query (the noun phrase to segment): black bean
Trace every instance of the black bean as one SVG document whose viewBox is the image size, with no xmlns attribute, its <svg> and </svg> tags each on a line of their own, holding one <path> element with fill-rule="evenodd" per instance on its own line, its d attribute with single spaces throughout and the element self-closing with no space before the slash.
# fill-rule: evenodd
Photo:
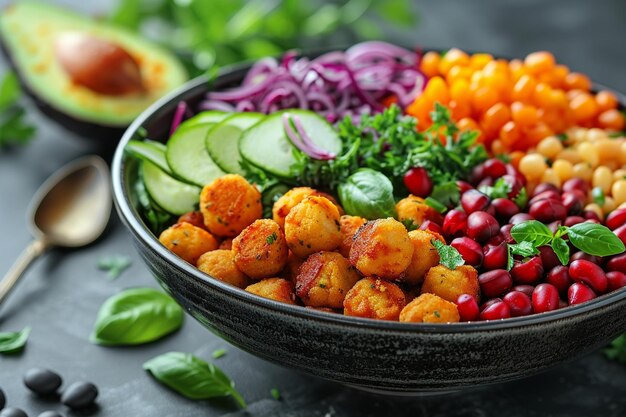
<svg viewBox="0 0 626 417">
<path fill-rule="evenodd" d="M 73 409 L 75 409 L 87 407 L 93 404 L 98 394 L 98 389 L 94 384 L 87 382 L 77 382 L 70 385 L 63 393 L 61 397 L 61 402 L 65 405 Z"/>
<path fill-rule="evenodd" d="M 7 407 L 0 411 L 0 417 L 28 417 L 26 413 L 22 410 L 18 408 L 11 407 Z"/>
<path fill-rule="evenodd" d="M 33 368 L 26 372 L 23 379 L 25 386 L 38 395 L 48 395 L 56 392 L 62 383 L 62 378 L 56 373 L 48 369 L 40 368 Z"/>
<path fill-rule="evenodd" d="M 46 411 L 42 413 L 37 417 L 63 417 L 63 415 L 55 411 Z"/>
<path fill-rule="evenodd" d="M 3 408 L 6 402 L 6 400 L 4 392 L 0 388 L 0 411 Z"/>
</svg>

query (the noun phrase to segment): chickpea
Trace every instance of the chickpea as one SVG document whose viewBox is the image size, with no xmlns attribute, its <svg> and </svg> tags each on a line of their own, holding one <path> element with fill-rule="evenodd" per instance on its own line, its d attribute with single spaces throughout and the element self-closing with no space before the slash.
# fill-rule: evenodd
<svg viewBox="0 0 626 417">
<path fill-rule="evenodd" d="M 613 181 L 613 174 L 612 170 L 605 166 L 601 166 L 596 168 L 593 174 L 592 179 L 592 183 L 593 187 L 600 187 L 605 195 L 610 192 Z"/>
<path fill-rule="evenodd" d="M 446 323 L 453 322 L 459 322 L 460 316 L 456 304 L 455 304 L 433 294 L 425 293 L 416 298 L 404 307 L 400 314 L 399 320 L 402 322 Z"/>
<path fill-rule="evenodd" d="M 613 173 L 613 179 L 614 183 L 618 181 L 626 178 L 626 169 L 623 169 L 622 168 L 615 170 Z"/>
<path fill-rule="evenodd" d="M 343 306 L 345 315 L 375 319 L 380 320 L 391 320 L 398 321 L 401 310 L 405 307 L 405 295 L 399 287 L 391 282 L 372 277 L 368 277 L 360 280 L 349 290 L 344 300 Z"/>
<path fill-rule="evenodd" d="M 191 224 L 195 226 L 206 230 L 206 226 L 204 224 L 204 219 L 202 213 L 198 211 L 193 211 L 184 214 L 179 217 L 177 223 L 181 223 L 186 222 Z"/>
<path fill-rule="evenodd" d="M 398 219 L 401 221 L 410 220 L 416 225 L 420 225 L 426 220 L 432 221 L 438 224 L 442 223 L 443 219 L 440 213 L 433 208 L 426 204 L 424 199 L 410 194 L 409 196 L 399 201 L 396 205 L 396 211 L 398 215 Z"/>
<path fill-rule="evenodd" d="M 558 187 L 562 186 L 561 185 L 561 179 L 556 173 L 553 168 L 547 168 L 544 172 L 541 178 L 541 182 L 550 183 L 555 185 Z"/>
<path fill-rule="evenodd" d="M 413 253 L 413 247 L 407 231 L 403 224 L 392 218 L 369 221 L 356 232 L 350 254 L 350 261 L 364 276 L 376 276 L 387 279 L 400 279 L 410 264 Z"/>
<path fill-rule="evenodd" d="M 343 307 L 343 302 L 347 293 L 360 278 L 355 268 L 341 254 L 334 252 L 320 252 L 312 255 L 300 266 L 299 273 L 296 278 L 296 293 L 306 306 L 325 307 L 338 309 Z"/>
<path fill-rule="evenodd" d="M 591 167 L 588 163 L 582 162 L 574 165 L 572 175 L 573 173 L 573 177 L 577 177 L 582 179 L 586 181 L 591 181 L 593 173 L 593 171 Z"/>
<path fill-rule="evenodd" d="M 205 230 L 186 222 L 175 224 L 162 232 L 159 237 L 159 241 L 167 248 L 188 263 L 195 265 L 198 259 L 203 253 L 214 250 L 218 248 L 218 242 L 213 235 Z"/>
<path fill-rule="evenodd" d="M 421 289 L 421 293 L 431 293 L 451 302 L 455 302 L 461 294 L 470 294 L 479 300 L 480 294 L 480 289 L 477 271 L 472 266 L 464 265 L 460 266 L 453 270 L 451 270 L 441 264 L 430 269 L 426 275 Z"/>
<path fill-rule="evenodd" d="M 304 199 L 291 209 L 285 220 L 285 234 L 288 246 L 295 255 L 304 258 L 314 253 L 322 251 L 333 251 L 341 245 L 340 216 L 338 209 L 331 201 L 324 197 L 312 196 Z"/>
<path fill-rule="evenodd" d="M 594 144 L 598 152 L 600 160 L 604 162 L 611 161 L 619 160 L 621 146 L 621 142 L 605 137 L 597 140 Z"/>
<path fill-rule="evenodd" d="M 553 162 L 552 169 L 562 183 L 566 181 L 571 178 L 572 178 L 573 174 L 573 164 L 569 161 L 562 159 L 558 159 Z"/>
<path fill-rule="evenodd" d="M 626 203 L 626 179 L 622 178 L 614 182 L 611 189 L 611 194 L 615 201 L 617 205 L 622 205 L 620 204 Z"/>
<path fill-rule="evenodd" d="M 594 203 L 589 203 L 591 204 L 587 204 L 584 208 L 585 211 L 592 211 L 596 213 L 598 217 L 602 220 L 604 219 L 604 212 L 603 210 L 598 204 Z"/>
<path fill-rule="evenodd" d="M 232 237 L 237 235 L 255 220 L 262 217 L 262 210 L 261 195 L 255 186 L 251 185 L 240 175 L 228 174 L 217 179 L 203 188 L 200 197 L 200 206 L 207 229 L 219 236 Z"/>
<path fill-rule="evenodd" d="M 235 256 L 235 263 L 240 270 L 250 277 L 256 279 L 268 277 L 278 274 L 283 269 L 286 264 L 288 255 L 288 250 L 284 235 L 281 228 L 275 221 L 268 219 L 255 220 L 250 226 L 244 229 L 233 241 L 232 249 Z"/>
<path fill-rule="evenodd" d="M 530 180 L 540 179 L 547 168 L 547 165 L 545 161 L 543 156 L 538 154 L 526 154 L 520 161 L 518 169 L 523 174 Z"/>
<path fill-rule="evenodd" d="M 299 272 L 299 270 L 304 261 L 304 259 L 297 257 L 293 252 L 289 251 L 289 253 L 285 267 L 281 273 L 281 277 L 293 282 L 294 282 Z"/>
<path fill-rule="evenodd" d="M 603 205 L 602 204 L 602 209 L 603 213 L 609 213 L 615 209 L 617 205 L 614 199 L 610 196 L 605 196 L 605 201 Z"/>
<path fill-rule="evenodd" d="M 624 165 L 626 165 L 626 141 L 622 141 L 620 148 L 619 159 L 620 163 L 621 163 Z"/>
<path fill-rule="evenodd" d="M 546 158 L 553 159 L 563 150 L 563 146 L 561 142 L 557 137 L 553 136 L 549 136 L 541 141 L 537 146 L 537 151 Z"/>
<path fill-rule="evenodd" d="M 560 160 L 564 160 L 570 162 L 571 164 L 575 164 L 581 162 L 582 160 L 579 154 L 575 149 L 569 148 L 565 148 L 565 149 L 557 154 L 556 158 Z"/>
<path fill-rule="evenodd" d="M 293 285 L 290 281 L 280 278 L 273 277 L 275 278 L 268 278 L 260 281 L 245 288 L 245 291 L 270 299 L 287 304 L 296 305 L 296 297 L 294 292 Z"/>
<path fill-rule="evenodd" d="M 445 244 L 446 243 L 442 236 L 435 232 L 419 230 L 414 230 L 408 234 L 414 249 L 410 265 L 406 271 L 406 275 L 402 280 L 410 285 L 415 285 L 421 283 L 429 269 L 439 264 L 439 256 L 438 252 L 431 242 L 432 239 L 436 239 Z"/>
<path fill-rule="evenodd" d="M 594 142 L 603 139 L 607 138 L 607 134 L 606 133 L 603 129 L 596 128 L 592 128 L 586 131 L 586 139 L 589 141 Z"/>
<path fill-rule="evenodd" d="M 342 241 L 339 247 L 339 251 L 344 257 L 348 258 L 350 250 L 352 246 L 354 236 L 356 232 L 360 227 L 366 223 L 367 219 L 357 216 L 343 215 L 340 219 L 340 227 L 341 237 Z"/>
<path fill-rule="evenodd" d="M 599 163 L 599 153 L 596 147 L 592 143 L 588 142 L 584 142 L 579 144 L 577 150 L 583 162 L 588 163 L 594 169 Z"/>
<path fill-rule="evenodd" d="M 231 250 L 217 249 L 203 254 L 198 258 L 197 265 L 198 269 L 212 277 L 240 288 L 244 288 L 249 284 L 247 276 L 237 268 L 234 259 L 234 254 Z"/>
<path fill-rule="evenodd" d="M 274 204 L 272 210 L 273 220 L 277 222 L 280 226 L 284 228 L 285 219 L 291 209 L 301 202 L 307 197 L 314 196 L 321 196 L 330 200 L 333 204 L 337 205 L 337 203 L 333 197 L 327 194 L 308 187 L 297 187 L 290 190 L 278 199 Z"/>
</svg>

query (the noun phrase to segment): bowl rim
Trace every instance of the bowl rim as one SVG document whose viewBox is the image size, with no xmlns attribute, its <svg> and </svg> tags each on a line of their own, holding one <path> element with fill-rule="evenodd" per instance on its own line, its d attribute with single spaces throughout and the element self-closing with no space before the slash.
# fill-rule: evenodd
<svg viewBox="0 0 626 417">
<path fill-rule="evenodd" d="M 204 273 L 166 249 L 138 216 L 129 199 L 129 190 L 125 187 L 124 169 L 125 165 L 124 148 L 146 122 L 154 118 L 157 112 L 167 107 L 175 108 L 179 101 L 204 85 L 208 93 L 213 82 L 234 73 L 247 70 L 253 63 L 249 61 L 222 67 L 211 81 L 207 76 L 200 76 L 190 80 L 156 101 L 138 116 L 125 131 L 115 150 L 111 166 L 111 174 L 114 202 L 121 220 L 138 239 L 167 262 L 194 279 L 227 296 L 290 316 L 295 316 L 301 319 L 312 319 L 330 324 L 404 333 L 441 333 L 480 332 L 484 331 L 508 329 L 542 324 L 567 319 L 607 307 L 615 303 L 626 300 L 626 287 L 602 295 L 588 302 L 551 311 L 525 316 L 486 321 L 481 321 L 446 323 L 414 323 L 377 320 L 321 311 L 297 305 L 292 305 L 265 298 L 223 282 Z M 594 82 L 593 91 L 608 90 L 616 94 L 622 107 L 626 102 L 626 95 Z M 311 55 L 304 51 L 301 56 Z"/>
</svg>

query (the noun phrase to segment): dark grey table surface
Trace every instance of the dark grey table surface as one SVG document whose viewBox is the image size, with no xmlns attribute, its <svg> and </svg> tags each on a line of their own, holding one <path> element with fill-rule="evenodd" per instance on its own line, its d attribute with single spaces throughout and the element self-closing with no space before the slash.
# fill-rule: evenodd
<svg viewBox="0 0 626 417">
<path fill-rule="evenodd" d="M 131 245 L 129 235 L 114 214 L 107 231 L 97 243 L 77 251 L 52 250 L 31 269 L 0 312 L 0 331 L 17 330 L 30 325 L 33 330 L 27 347 L 20 356 L 0 356 L 0 386 L 7 393 L 9 405 L 23 407 L 32 417 L 46 409 L 58 409 L 69 415 L 87 415 L 69 412 L 53 401 L 43 401 L 29 394 L 21 383 L 21 375 L 32 366 L 45 366 L 60 371 L 67 383 L 78 380 L 91 380 L 99 386 L 98 408 L 86 414 L 106 417 L 135 416 L 384 416 L 622 416 L 626 415 L 626 367 L 607 360 L 598 352 L 527 379 L 476 390 L 438 397 L 394 398 L 375 396 L 311 377 L 265 362 L 226 343 L 206 330 L 189 316 L 179 332 L 153 344 L 129 348 L 106 348 L 91 344 L 88 339 L 98 308 L 105 299 L 129 286 L 157 286 Z M 415 3 L 421 15 L 419 27 L 412 33 L 391 33 L 396 40 L 443 48 L 452 46 L 513 56 L 522 56 L 533 50 L 545 49 L 553 51 L 561 62 L 621 91 L 626 91 L 626 46 L 626 4 L 623 0 L 553 1 L 525 0 L 455 1 L 442 0 Z M 24 220 L 26 208 L 33 193 L 47 176 L 64 163 L 94 150 L 91 145 L 47 120 L 37 112 L 31 114 L 39 129 L 36 139 L 27 147 L 0 151 L 0 275 L 7 269 L 30 239 Z M 207 360 L 217 348 L 227 348 L 228 354 L 214 362 L 235 379 L 238 388 L 249 403 L 248 411 L 241 411 L 229 400 L 192 402 L 181 397 L 158 384 L 142 370 L 142 362 L 154 356 L 172 350 L 190 352 Z M 133 266 L 118 279 L 111 281 L 95 267 L 100 256 L 123 254 L 133 257 Z M 89 2 L 73 0 L 56 1 L 92 15 L 112 8 L 113 1 Z M 281 401 L 274 400 L 269 393 L 272 388 L 278 388 L 283 396 Z M 0 60 L 0 70 L 5 69 L 7 62 Z M 9 3 L 5 0 L 0 0 L 0 7 Z"/>
</svg>

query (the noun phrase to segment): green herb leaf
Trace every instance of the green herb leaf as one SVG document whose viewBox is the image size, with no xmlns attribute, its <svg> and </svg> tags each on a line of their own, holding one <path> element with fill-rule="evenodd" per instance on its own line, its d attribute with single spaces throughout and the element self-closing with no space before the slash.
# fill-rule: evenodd
<svg viewBox="0 0 626 417">
<path fill-rule="evenodd" d="M 20 98 L 21 92 L 18 79 L 15 73 L 11 72 L 8 72 L 4 74 L 0 83 L 0 111 L 2 111 L 10 106 L 14 105 Z"/>
<path fill-rule="evenodd" d="M 239 393 L 235 389 L 235 383 L 217 367 L 190 354 L 179 352 L 170 352 L 154 358 L 144 363 L 143 368 L 148 371 L 159 381 L 185 397 L 195 400 L 219 397 L 232 396 L 242 408 L 246 408 L 246 403 Z"/>
<path fill-rule="evenodd" d="M 214 359 L 218 359 L 226 355 L 227 351 L 224 349 L 218 349 L 214 351 L 213 350 L 212 356 Z"/>
<path fill-rule="evenodd" d="M 605 197 L 603 189 L 600 187 L 594 187 L 592 190 L 592 196 L 594 203 L 598 204 L 600 207 L 604 206 L 605 202 Z"/>
<path fill-rule="evenodd" d="M 570 249 L 568 244 L 563 238 L 559 237 L 555 237 L 550 245 L 557 256 L 559 260 L 564 266 L 568 265 L 570 256 Z"/>
<path fill-rule="evenodd" d="M 444 213 L 447 211 L 447 207 L 443 204 L 437 200 L 431 197 L 427 197 L 425 200 L 426 204 L 440 213 Z"/>
<path fill-rule="evenodd" d="M 123 271 L 130 267 L 132 263 L 131 258 L 125 256 L 119 255 L 113 255 L 100 258 L 97 265 L 100 270 L 108 271 L 108 275 L 110 279 L 114 279 L 118 278 Z"/>
<path fill-rule="evenodd" d="M 600 256 L 608 256 L 622 253 L 625 249 L 624 243 L 610 230 L 606 227 L 599 224 L 588 222 L 583 222 L 570 227 L 568 231 L 569 240 L 575 247 L 582 251 L 591 255 Z"/>
<path fill-rule="evenodd" d="M 611 342 L 611 344 L 604 349 L 604 354 L 610 359 L 615 360 L 621 363 L 626 364 L 626 334 L 623 334 Z"/>
<path fill-rule="evenodd" d="M 525 257 L 528 257 L 536 255 L 540 253 L 538 249 L 529 241 L 523 241 L 516 244 L 509 244 L 509 249 L 511 254 L 518 255 Z"/>
<path fill-rule="evenodd" d="M 455 181 L 449 181 L 441 184 L 435 185 L 431 194 L 430 198 L 434 199 L 446 206 L 449 207 L 456 205 L 460 199 L 460 191 L 458 186 Z"/>
<path fill-rule="evenodd" d="M 535 220 L 530 220 L 518 224 L 512 227 L 511 232 L 511 236 L 519 243 L 526 241 L 531 243 L 536 247 L 544 245 L 548 243 L 553 239 L 553 235 L 550 229 L 544 224 Z"/>
<path fill-rule="evenodd" d="M 277 236 L 275 232 L 274 232 L 266 238 L 266 243 L 269 245 L 273 244 L 277 239 Z"/>
<path fill-rule="evenodd" d="M 25 346 L 30 333 L 30 327 L 25 327 L 22 331 L 16 332 L 0 332 L 0 353 L 5 354 L 11 354 L 20 353 Z"/>
<path fill-rule="evenodd" d="M 503 198 L 508 198 L 508 193 L 511 191 L 511 187 L 504 179 L 500 178 L 495 183 L 493 186 L 483 186 L 479 187 L 479 191 L 487 195 L 490 199 Z"/>
<path fill-rule="evenodd" d="M 183 312 L 181 307 L 168 295 L 151 288 L 136 288 L 124 291 L 106 300 L 100 309 L 91 338 L 92 342 L 103 345 L 134 345 L 146 343 L 159 339 L 181 327 L 183 320 Z"/>
<path fill-rule="evenodd" d="M 506 268 L 508 272 L 509 271 L 513 268 L 514 264 L 514 258 L 512 253 L 511 252 L 511 244 L 507 245 L 507 264 Z"/>
<path fill-rule="evenodd" d="M 416 223 L 415 222 L 413 219 L 408 218 L 400 220 L 400 222 L 404 225 L 408 232 L 419 229 L 420 225 Z"/>
<path fill-rule="evenodd" d="M 13 144 L 23 144 L 29 141 L 34 135 L 36 129 L 25 121 L 26 111 L 19 105 L 19 101 L 21 94 L 21 90 L 17 76 L 12 72 L 6 72 L 0 81 L 0 147 Z"/>
<path fill-rule="evenodd" d="M 281 395 L 278 389 L 276 388 L 272 388 L 270 391 L 271 394 L 274 399 L 278 401 L 281 399 Z"/>
<path fill-rule="evenodd" d="M 366 168 L 358 170 L 348 178 L 346 182 L 340 185 L 338 189 L 340 202 L 347 214 L 360 216 L 369 219 L 373 219 L 391 217 L 395 216 L 395 202 L 393 196 L 393 187 L 390 180 L 384 175 L 372 169 Z"/>
<path fill-rule="evenodd" d="M 457 249 L 451 246 L 447 245 L 436 239 L 431 239 L 432 245 L 437 249 L 440 259 L 440 264 L 444 265 L 447 268 L 453 270 L 457 267 L 463 265 L 465 262 L 460 254 Z"/>
<path fill-rule="evenodd" d="M 528 202 L 528 198 L 527 191 L 525 187 L 522 187 L 516 196 L 512 199 L 515 204 L 521 209 L 525 208 Z"/>
</svg>

